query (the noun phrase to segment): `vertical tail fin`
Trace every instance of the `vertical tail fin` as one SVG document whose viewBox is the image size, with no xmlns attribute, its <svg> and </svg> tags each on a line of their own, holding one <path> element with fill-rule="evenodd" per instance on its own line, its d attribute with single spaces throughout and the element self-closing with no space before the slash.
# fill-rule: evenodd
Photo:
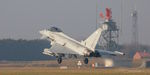
<svg viewBox="0 0 150 75">
<path fill-rule="evenodd" d="M 94 51 L 97 43 L 101 35 L 102 31 L 107 30 L 108 26 L 105 24 L 102 25 L 102 26 L 97 29 L 94 33 L 89 36 L 86 40 L 80 42 L 83 44 L 87 47 L 93 51 Z"/>
</svg>

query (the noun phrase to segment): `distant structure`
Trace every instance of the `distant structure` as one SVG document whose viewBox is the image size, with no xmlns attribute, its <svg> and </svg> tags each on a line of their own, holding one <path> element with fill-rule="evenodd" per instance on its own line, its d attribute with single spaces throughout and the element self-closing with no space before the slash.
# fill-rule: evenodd
<svg viewBox="0 0 150 75">
<path fill-rule="evenodd" d="M 110 8 L 106 8 L 106 16 L 103 15 L 103 13 L 98 14 L 100 15 L 100 17 L 104 20 L 104 24 L 105 22 L 108 26 L 108 30 L 104 32 L 103 33 L 101 39 L 100 37 L 101 41 L 100 39 L 99 44 L 100 48 L 108 50 L 116 50 L 118 48 L 118 44 L 119 40 L 118 41 L 119 35 L 119 30 L 116 24 L 117 23 L 113 21 L 112 16 L 112 12 Z"/>
<path fill-rule="evenodd" d="M 132 36 L 133 34 L 132 39 L 132 45 L 133 45 L 135 50 L 138 50 L 139 49 L 138 44 L 139 46 L 138 37 L 138 23 L 137 25 L 138 19 L 138 14 L 136 9 L 134 10 L 133 11 L 131 15 L 132 17 Z"/>
<path fill-rule="evenodd" d="M 146 59 L 150 59 L 150 53 L 143 51 L 145 52 L 136 52 L 133 57 L 133 60 L 139 60 Z"/>
<path fill-rule="evenodd" d="M 150 68 L 150 53 L 143 51 L 145 52 L 136 52 L 133 57 L 133 63 L 132 61 L 133 67 L 146 68 Z"/>
</svg>

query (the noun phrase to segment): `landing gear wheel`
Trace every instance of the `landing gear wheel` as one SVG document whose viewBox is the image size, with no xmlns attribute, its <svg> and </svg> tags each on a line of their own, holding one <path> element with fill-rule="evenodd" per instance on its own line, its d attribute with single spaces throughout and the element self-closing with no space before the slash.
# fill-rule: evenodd
<svg viewBox="0 0 150 75">
<path fill-rule="evenodd" d="M 58 64 L 61 64 L 62 62 L 62 57 L 58 57 L 57 60 Z"/>
<path fill-rule="evenodd" d="M 85 58 L 84 61 L 85 64 L 88 64 L 88 58 Z"/>
</svg>

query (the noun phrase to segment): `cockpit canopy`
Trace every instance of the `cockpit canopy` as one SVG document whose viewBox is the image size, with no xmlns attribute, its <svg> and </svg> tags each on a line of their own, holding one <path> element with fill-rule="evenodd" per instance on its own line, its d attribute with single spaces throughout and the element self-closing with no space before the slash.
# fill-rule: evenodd
<svg viewBox="0 0 150 75">
<path fill-rule="evenodd" d="M 52 28 L 48 29 L 49 31 L 56 32 L 62 32 L 62 30 L 56 27 L 50 27 Z"/>
</svg>

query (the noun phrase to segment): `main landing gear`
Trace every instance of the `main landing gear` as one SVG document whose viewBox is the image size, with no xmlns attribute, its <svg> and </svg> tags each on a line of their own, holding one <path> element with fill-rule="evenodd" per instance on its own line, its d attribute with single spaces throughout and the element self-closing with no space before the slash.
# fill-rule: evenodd
<svg viewBox="0 0 150 75">
<path fill-rule="evenodd" d="M 57 63 L 60 64 L 62 63 L 62 57 L 58 56 L 60 57 L 57 57 Z M 84 64 L 88 64 L 89 61 L 88 58 L 84 58 Z"/>
<path fill-rule="evenodd" d="M 58 57 L 57 60 L 58 64 L 61 64 L 62 62 L 62 57 Z"/>
<path fill-rule="evenodd" d="M 88 64 L 88 58 L 85 58 L 84 60 L 84 64 Z"/>
</svg>

